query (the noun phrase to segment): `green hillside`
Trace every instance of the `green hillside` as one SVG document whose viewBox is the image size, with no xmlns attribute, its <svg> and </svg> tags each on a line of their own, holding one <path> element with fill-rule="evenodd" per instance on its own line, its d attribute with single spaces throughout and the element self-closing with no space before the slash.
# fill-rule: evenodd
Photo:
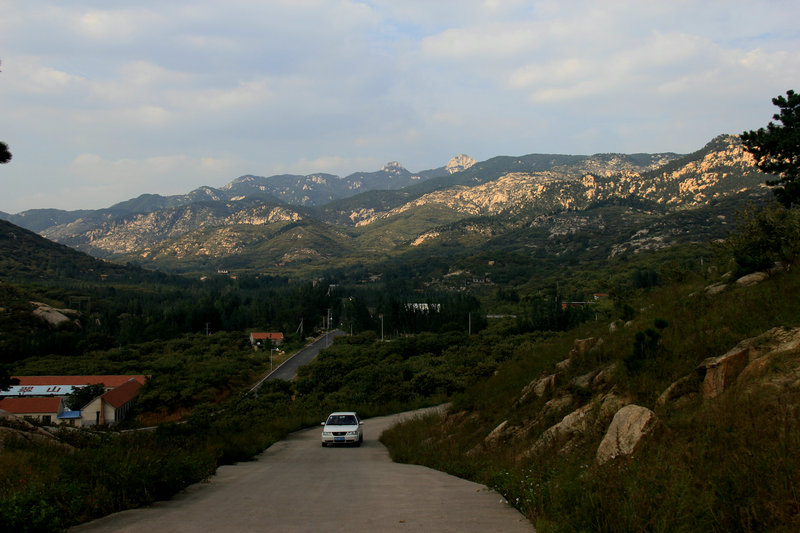
<svg viewBox="0 0 800 533">
<path fill-rule="evenodd" d="M 37 234 L 0 219 L 0 279 L 7 281 L 30 281 L 55 282 L 67 280 L 129 282 L 133 281 L 151 281 L 167 279 L 167 275 L 152 271 L 145 271 L 137 267 L 104 261 L 77 251 L 69 247 L 43 238 Z"/>
<path fill-rule="evenodd" d="M 530 518 L 539 531 L 793 531 L 798 527 L 797 492 L 800 487 L 800 462 L 793 451 L 800 442 L 800 348 L 800 311 L 794 303 L 800 295 L 800 277 L 794 269 L 779 271 L 753 286 L 737 283 L 727 262 L 708 262 L 688 270 L 655 261 L 648 268 L 658 275 L 658 287 L 636 290 L 636 270 L 627 285 L 618 285 L 611 295 L 617 311 L 610 317 L 603 315 L 566 332 L 545 336 L 521 332 L 513 322 L 498 322 L 473 340 L 472 349 L 506 354 L 493 375 L 455 395 L 448 412 L 398 426 L 381 437 L 396 460 L 429 466 L 493 487 Z M 632 452 L 601 463 L 600 452 L 616 412 L 625 405 L 635 405 L 654 413 L 653 431 Z M 725 381 L 708 382 L 718 363 L 713 361 L 727 354 L 741 366 L 726 366 Z"/>
</svg>

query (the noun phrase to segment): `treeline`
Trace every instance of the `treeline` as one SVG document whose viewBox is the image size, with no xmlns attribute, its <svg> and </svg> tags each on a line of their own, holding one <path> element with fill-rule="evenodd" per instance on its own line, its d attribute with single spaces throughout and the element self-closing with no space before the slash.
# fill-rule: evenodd
<svg viewBox="0 0 800 533">
<path fill-rule="evenodd" d="M 202 282 L 179 280 L 174 283 L 151 283 L 118 285 L 76 282 L 65 282 L 57 286 L 42 284 L 19 286 L 7 283 L 0 284 L 0 296 L 4 310 L 0 315 L 0 363 L 8 363 L 33 356 L 51 354 L 77 355 L 89 351 L 98 351 L 151 341 L 177 338 L 189 334 L 257 330 L 283 332 L 289 342 L 301 342 L 319 329 L 341 327 L 351 334 L 371 330 L 390 337 L 427 331 L 478 331 L 485 326 L 480 303 L 475 297 L 463 294 L 418 294 L 399 287 L 393 291 L 382 284 L 371 287 L 341 286 L 331 279 L 322 278 L 312 282 L 294 283 L 285 278 L 265 276 L 242 276 L 236 279 L 225 276 L 215 276 Z M 75 321 L 50 328 L 32 315 L 32 301 L 44 302 L 58 308 L 71 308 L 81 313 Z"/>
</svg>

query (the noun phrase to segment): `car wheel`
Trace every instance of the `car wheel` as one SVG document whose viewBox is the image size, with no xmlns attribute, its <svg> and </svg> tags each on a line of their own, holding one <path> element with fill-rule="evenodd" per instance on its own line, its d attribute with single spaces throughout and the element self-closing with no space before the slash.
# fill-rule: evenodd
<svg viewBox="0 0 800 533">
<path fill-rule="evenodd" d="M 324 442 L 322 442 L 321 445 L 323 447 L 327 447 L 327 444 Z"/>
</svg>

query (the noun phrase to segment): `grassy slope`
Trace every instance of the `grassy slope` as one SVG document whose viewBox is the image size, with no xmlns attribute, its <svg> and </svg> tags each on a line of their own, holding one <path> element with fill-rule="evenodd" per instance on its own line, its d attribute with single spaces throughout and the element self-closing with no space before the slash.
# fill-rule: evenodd
<svg viewBox="0 0 800 533">
<path fill-rule="evenodd" d="M 800 309 L 795 305 L 800 288 L 800 274 L 783 273 L 751 288 L 731 288 L 710 299 L 701 290 L 710 280 L 699 278 L 657 290 L 632 303 L 640 310 L 632 326 L 611 334 L 606 323 L 591 323 L 543 342 L 526 336 L 506 337 L 503 342 L 517 345 L 513 356 L 490 380 L 472 387 L 455 400 L 453 410 L 446 419 L 430 418 L 406 425 L 384 435 L 395 459 L 428 465 L 493 486 L 530 517 L 540 531 L 604 530 L 704 531 L 795 530 L 800 524 L 800 460 L 794 452 L 800 442 L 800 423 L 797 416 L 800 394 L 796 386 L 764 388 L 751 395 L 735 389 L 714 401 L 698 402 L 659 414 L 667 431 L 630 459 L 616 460 L 598 467 L 593 458 L 606 426 L 589 430 L 563 450 L 559 445 L 525 456 L 543 430 L 603 391 L 613 390 L 639 405 L 654 408 L 655 400 L 673 381 L 691 373 L 704 358 L 723 354 L 739 342 L 777 326 L 794 327 L 800 325 Z M 520 403 L 520 391 L 530 382 L 554 371 L 554 365 L 567 357 L 575 338 L 602 337 L 604 345 L 582 358 L 575 359 L 556 393 Z M 660 345 L 639 371 L 629 372 L 621 361 L 632 352 L 636 332 L 652 327 L 657 317 L 668 321 Z M 572 379 L 616 362 L 619 367 L 604 390 L 587 391 L 570 383 Z M 507 439 L 502 446 L 481 445 L 487 435 L 502 422 L 527 431 L 523 438 Z M 770 376 L 794 372 L 799 359 L 795 353 L 773 363 Z M 570 394 L 573 403 L 542 421 L 541 415 L 548 401 Z M 487 349 L 496 348 L 497 337 L 487 338 Z"/>
</svg>

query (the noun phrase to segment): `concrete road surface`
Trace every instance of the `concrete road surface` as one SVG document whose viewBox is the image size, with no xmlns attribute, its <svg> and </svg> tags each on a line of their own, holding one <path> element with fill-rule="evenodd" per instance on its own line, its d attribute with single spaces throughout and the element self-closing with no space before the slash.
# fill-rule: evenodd
<svg viewBox="0 0 800 533">
<path fill-rule="evenodd" d="M 266 376 L 253 387 L 252 391 L 256 391 L 261 386 L 263 382 L 278 379 L 289 381 L 296 376 L 298 368 L 311 362 L 318 354 L 323 349 L 328 347 L 332 344 L 335 337 L 346 334 L 340 330 L 334 330 L 323 335 L 315 341 L 299 351 L 272 372 Z"/>
<path fill-rule="evenodd" d="M 209 483 L 196 484 L 170 501 L 157 503 L 150 507 L 121 512 L 74 528 L 73 532 L 133 532 L 137 533 L 198 532 L 373 532 L 392 531 L 437 532 L 533 532 L 533 526 L 498 494 L 480 485 L 420 466 L 395 464 L 391 461 L 385 447 L 376 440 L 381 432 L 406 414 L 365 420 L 364 424 L 365 442 L 360 448 L 323 448 L 320 444 L 320 427 L 297 432 L 270 447 L 253 462 L 221 467 Z"/>
</svg>

